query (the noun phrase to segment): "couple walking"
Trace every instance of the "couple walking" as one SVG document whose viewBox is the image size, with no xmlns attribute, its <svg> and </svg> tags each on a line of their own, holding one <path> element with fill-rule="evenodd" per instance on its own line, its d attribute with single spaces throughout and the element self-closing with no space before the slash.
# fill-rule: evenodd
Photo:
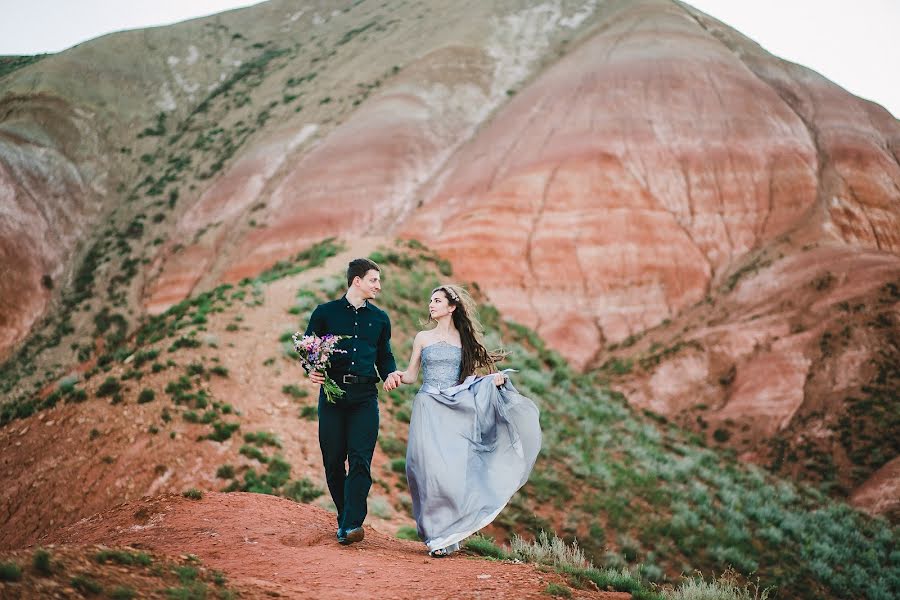
<svg viewBox="0 0 900 600">
<path fill-rule="evenodd" d="M 318 306 L 311 315 L 306 334 L 349 336 L 338 344 L 347 354 L 335 353 L 327 373 L 345 392 L 334 404 L 326 401 L 324 390 L 319 391 L 319 438 L 328 488 L 337 510 L 337 540 L 344 545 L 361 541 L 371 479 L 370 467 L 378 433 L 379 417 L 376 385 L 380 378 L 386 391 L 417 382 L 420 365 L 424 381 L 414 399 L 407 446 L 406 471 L 418 533 L 434 557 L 446 556 L 459 548 L 460 541 L 492 522 L 518 488 L 525 484 L 540 449 L 541 436 L 536 405 L 516 392 L 505 372 L 496 373 L 494 359 L 481 342 L 481 331 L 471 298 L 457 286 L 443 285 L 432 291 L 429 304 L 430 321 L 437 325 L 416 335 L 407 371 L 397 371 L 390 344 L 391 326 L 388 314 L 371 303 L 381 289 L 380 270 L 375 262 L 362 258 L 349 262 L 347 273 L 348 290 L 342 298 Z M 309 373 L 312 382 L 321 385 L 325 378 L 320 372 Z M 490 371 L 486 376 L 475 376 L 478 369 Z"/>
</svg>

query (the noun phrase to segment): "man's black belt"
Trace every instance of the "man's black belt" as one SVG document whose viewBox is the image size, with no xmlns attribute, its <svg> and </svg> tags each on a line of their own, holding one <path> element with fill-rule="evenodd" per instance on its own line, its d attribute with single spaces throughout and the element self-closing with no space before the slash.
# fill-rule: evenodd
<svg viewBox="0 0 900 600">
<path fill-rule="evenodd" d="M 350 374 L 345 374 L 342 378 L 342 383 L 347 384 L 371 384 L 379 382 L 379 378 L 375 376 L 369 376 Z"/>
</svg>

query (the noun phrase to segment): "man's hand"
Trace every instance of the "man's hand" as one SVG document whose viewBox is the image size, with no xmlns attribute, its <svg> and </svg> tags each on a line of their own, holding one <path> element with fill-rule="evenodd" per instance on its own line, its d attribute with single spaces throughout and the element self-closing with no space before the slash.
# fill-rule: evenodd
<svg viewBox="0 0 900 600">
<path fill-rule="evenodd" d="M 402 378 L 403 372 L 399 371 L 396 371 L 389 374 L 386 378 L 383 385 L 383 389 L 388 392 L 398 387 L 402 384 Z"/>
<path fill-rule="evenodd" d="M 313 371 L 308 374 L 310 380 L 315 384 L 320 385 L 324 384 L 325 380 L 324 374 L 318 371 Z"/>
</svg>

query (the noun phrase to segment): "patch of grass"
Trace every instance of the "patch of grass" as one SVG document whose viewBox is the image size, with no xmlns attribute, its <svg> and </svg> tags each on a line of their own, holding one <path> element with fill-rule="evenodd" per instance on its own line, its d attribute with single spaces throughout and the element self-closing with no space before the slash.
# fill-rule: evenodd
<svg viewBox="0 0 900 600">
<path fill-rule="evenodd" d="M 83 594 L 97 594 L 102 593 L 103 589 L 102 585 L 87 574 L 83 573 L 73 576 L 70 580 L 70 585 Z"/>
<path fill-rule="evenodd" d="M 305 503 L 309 503 L 324 494 L 324 490 L 316 485 L 306 477 L 299 480 L 293 481 L 284 488 L 284 497 L 288 498 L 297 502 Z"/>
<path fill-rule="evenodd" d="M 216 421 L 212 423 L 213 427 L 213 432 L 207 435 L 207 439 L 219 442 L 229 439 L 236 430 L 240 427 L 239 423 L 235 422 Z"/>
<path fill-rule="evenodd" d="M 272 432 L 249 432 L 244 435 L 244 440 L 249 443 L 251 443 L 259 447 L 266 446 L 266 445 L 281 448 L 281 444 L 277 438 Z"/>
<path fill-rule="evenodd" d="M 182 493 L 183 496 L 190 499 L 197 500 L 202 499 L 203 495 L 202 491 L 195 488 L 190 488 Z"/>
<path fill-rule="evenodd" d="M 51 554 L 46 550 L 42 548 L 35 549 L 32 559 L 32 565 L 36 572 L 42 575 L 52 575 Z"/>
<path fill-rule="evenodd" d="M 464 548 L 479 555 L 501 560 L 508 560 L 512 558 L 511 553 L 496 545 L 493 539 L 477 534 L 465 540 Z"/>
<path fill-rule="evenodd" d="M 318 415 L 318 411 L 317 406 L 313 405 L 308 405 L 302 407 L 299 414 L 300 418 L 311 421 L 317 420 Z"/>
<path fill-rule="evenodd" d="M 401 526 L 396 533 L 396 537 L 399 539 L 415 541 L 421 541 L 416 528 L 409 526 Z"/>
<path fill-rule="evenodd" d="M 259 448 L 245 444 L 240 448 L 239 453 L 249 458 L 254 459 L 262 463 L 267 463 L 269 459 Z"/>
<path fill-rule="evenodd" d="M 307 390 L 301 388 L 294 384 L 289 384 L 283 386 L 281 390 L 283 393 L 287 394 L 296 399 L 308 397 L 309 393 Z"/>
<path fill-rule="evenodd" d="M 114 600 L 130 600 L 137 597 L 137 592 L 132 588 L 128 586 L 117 586 L 109 592 L 109 597 Z"/>
<path fill-rule="evenodd" d="M 97 389 L 97 397 L 111 396 L 117 393 L 121 390 L 121 385 L 116 377 L 108 377 Z"/>
<path fill-rule="evenodd" d="M 562 585 L 550 582 L 547 586 L 543 592 L 551 596 L 566 598 L 571 598 L 572 594 L 570 590 L 566 587 Z"/>
<path fill-rule="evenodd" d="M 379 444 L 383 452 L 389 456 L 396 457 L 404 457 L 406 454 L 406 444 L 397 438 L 387 437 L 379 437 Z"/>
<path fill-rule="evenodd" d="M 103 550 L 94 555 L 94 560 L 101 565 L 110 562 L 122 565 L 128 565 L 149 566 L 153 563 L 153 559 L 149 554 L 142 552 L 133 552 L 121 550 Z"/>
<path fill-rule="evenodd" d="M 15 562 L 2 562 L 0 565 L 0 581 L 13 582 L 21 580 L 22 574 L 21 568 Z"/>
<path fill-rule="evenodd" d="M 137 400 L 138 404 L 142 404 L 152 402 L 155 398 L 155 391 L 149 388 L 144 388 L 139 394 Z"/>
<path fill-rule="evenodd" d="M 229 464 L 226 464 L 219 467 L 216 473 L 216 477 L 222 479 L 231 479 L 235 477 L 235 470 L 233 466 Z"/>
</svg>

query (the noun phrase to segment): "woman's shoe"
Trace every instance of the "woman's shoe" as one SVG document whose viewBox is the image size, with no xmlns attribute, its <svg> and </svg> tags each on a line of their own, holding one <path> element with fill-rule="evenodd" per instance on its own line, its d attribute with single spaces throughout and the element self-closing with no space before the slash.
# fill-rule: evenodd
<svg viewBox="0 0 900 600">
<path fill-rule="evenodd" d="M 432 558 L 443 558 L 449 556 L 449 552 L 442 548 L 430 551 L 429 554 Z"/>
</svg>

